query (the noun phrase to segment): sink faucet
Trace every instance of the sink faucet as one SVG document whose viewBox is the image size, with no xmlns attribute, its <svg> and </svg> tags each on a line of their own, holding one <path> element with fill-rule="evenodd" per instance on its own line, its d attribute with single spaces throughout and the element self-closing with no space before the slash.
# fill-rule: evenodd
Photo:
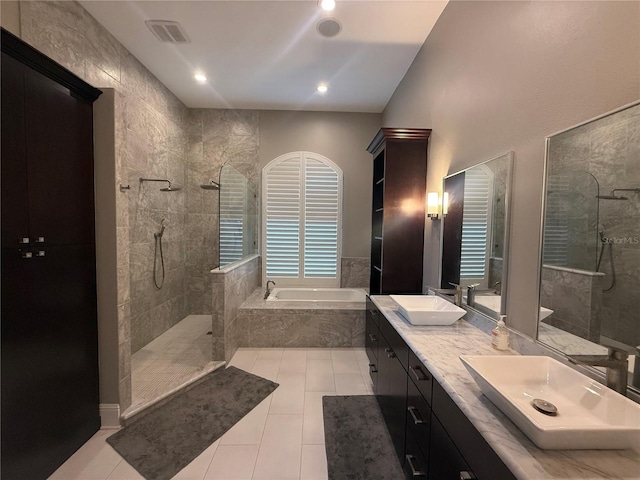
<svg viewBox="0 0 640 480">
<path fill-rule="evenodd" d="M 463 287 L 455 283 L 449 282 L 454 288 L 452 289 L 443 289 L 429 288 L 436 293 L 448 295 L 454 295 L 454 304 L 458 306 L 462 306 L 462 295 Z"/>
<path fill-rule="evenodd" d="M 608 347 L 608 355 L 567 355 L 568 360 L 575 364 L 584 365 L 606 367 L 606 379 L 607 387 L 611 388 L 622 395 L 626 395 L 628 371 L 628 353 L 613 347 Z"/>
<path fill-rule="evenodd" d="M 267 299 L 269 296 L 271 292 L 270 287 L 269 289 L 269 284 L 272 283 L 275 288 L 276 283 L 274 281 L 270 280 L 268 282 L 267 280 L 266 291 L 265 289 L 264 299 Z"/>
</svg>

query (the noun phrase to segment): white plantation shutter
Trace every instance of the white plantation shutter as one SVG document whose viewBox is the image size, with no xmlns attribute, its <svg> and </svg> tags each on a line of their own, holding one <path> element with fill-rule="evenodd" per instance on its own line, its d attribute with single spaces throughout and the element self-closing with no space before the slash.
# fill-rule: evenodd
<svg viewBox="0 0 640 480">
<path fill-rule="evenodd" d="M 338 250 L 338 224 L 340 207 L 339 202 L 339 180 L 337 172 L 330 166 L 315 158 L 307 158 L 305 166 L 305 210 L 304 247 L 304 277 L 309 278 L 336 278 L 337 274 Z"/>
<path fill-rule="evenodd" d="M 490 215 L 492 204 L 492 174 L 488 169 L 480 168 L 475 168 L 465 171 L 462 242 L 460 276 L 462 281 L 464 279 L 476 281 L 483 281 L 487 267 L 490 237 Z"/>
<path fill-rule="evenodd" d="M 338 167 L 325 157 L 308 152 L 294 152 L 277 158 L 265 167 L 263 174 L 263 209 L 264 281 L 274 279 L 281 285 L 339 286 L 339 254 L 341 238 L 342 173 Z"/>
<path fill-rule="evenodd" d="M 245 193 L 247 182 L 244 176 L 238 172 L 232 171 L 226 175 L 220 191 L 220 265 L 227 265 L 243 258 L 243 236 L 245 216 Z"/>
<path fill-rule="evenodd" d="M 298 278 L 300 271 L 300 232 L 301 220 L 300 215 L 302 191 L 301 184 L 301 175 L 302 165 L 299 158 L 289 158 L 280 162 L 269 170 L 266 176 L 265 188 L 266 200 L 266 240 L 265 244 L 266 252 L 266 274 L 267 278 L 290 277 Z"/>
</svg>

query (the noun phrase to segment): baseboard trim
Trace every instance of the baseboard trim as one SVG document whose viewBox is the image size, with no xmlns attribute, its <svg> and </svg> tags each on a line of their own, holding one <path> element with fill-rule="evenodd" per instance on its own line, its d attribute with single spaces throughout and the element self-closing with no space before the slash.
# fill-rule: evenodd
<svg viewBox="0 0 640 480">
<path fill-rule="evenodd" d="M 120 420 L 120 409 L 119 404 L 99 404 L 99 412 L 101 420 L 101 429 L 113 429 L 121 427 Z"/>
</svg>

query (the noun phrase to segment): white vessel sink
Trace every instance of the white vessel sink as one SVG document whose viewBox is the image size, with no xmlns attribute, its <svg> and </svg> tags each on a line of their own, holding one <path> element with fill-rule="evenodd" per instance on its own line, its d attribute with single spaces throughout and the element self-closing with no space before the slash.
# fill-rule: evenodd
<svg viewBox="0 0 640 480">
<path fill-rule="evenodd" d="M 501 295 L 476 295 L 475 299 L 475 303 L 484 307 L 498 314 L 500 313 L 501 303 Z M 539 320 L 543 320 L 553 313 L 553 310 L 541 306 L 539 314 Z"/>
<path fill-rule="evenodd" d="M 541 449 L 615 449 L 640 448 L 640 405 L 563 364 L 549 357 L 541 356 L 460 356 L 461 360 L 485 395 L 497 406 Z M 557 406 L 557 413 L 554 417 L 540 412 L 532 406 L 533 399 L 541 399 Z"/>
<path fill-rule="evenodd" d="M 467 311 L 437 296 L 417 295 L 389 295 L 400 306 L 399 310 L 403 317 L 412 325 L 450 325 L 463 316 Z"/>
</svg>

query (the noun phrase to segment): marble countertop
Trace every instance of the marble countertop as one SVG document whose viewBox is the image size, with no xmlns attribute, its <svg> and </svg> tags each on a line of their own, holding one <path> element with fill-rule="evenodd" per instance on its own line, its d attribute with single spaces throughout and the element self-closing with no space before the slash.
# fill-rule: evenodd
<svg viewBox="0 0 640 480">
<path fill-rule="evenodd" d="M 640 453 L 632 450 L 540 450 L 492 403 L 482 393 L 459 359 L 459 355 L 518 355 L 517 351 L 499 352 L 491 348 L 489 335 L 462 319 L 450 326 L 412 326 L 397 312 L 397 304 L 387 296 L 371 296 L 372 300 L 446 391 L 518 479 L 554 479 L 577 480 L 616 479 L 640 479 Z M 505 367 L 508 367 L 508 358 L 505 358 Z"/>
</svg>

